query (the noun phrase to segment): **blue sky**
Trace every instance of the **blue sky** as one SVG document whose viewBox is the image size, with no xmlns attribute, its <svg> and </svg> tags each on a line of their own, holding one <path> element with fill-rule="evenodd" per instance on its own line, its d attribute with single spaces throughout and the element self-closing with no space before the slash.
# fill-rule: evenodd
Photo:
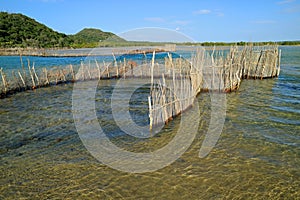
<svg viewBox="0 0 300 200">
<path fill-rule="evenodd" d="M 237 1 L 229 0 L 192 0 L 188 1 L 166 0 L 133 1 L 109 0 L 6 0 L 0 0 L 0 10 L 12 13 L 21 13 L 33 18 L 38 21 L 45 24 L 54 30 L 68 34 L 74 34 L 82 29 L 86 27 L 98 28 L 104 31 L 109 31 L 117 34 L 138 28 L 149 27 L 157 27 L 164 28 L 180 32 L 199 42 L 208 41 L 216 42 L 221 41 L 229 42 L 244 41 L 271 41 L 294 40 L 300 40 L 300 0 L 241 0 Z"/>
</svg>

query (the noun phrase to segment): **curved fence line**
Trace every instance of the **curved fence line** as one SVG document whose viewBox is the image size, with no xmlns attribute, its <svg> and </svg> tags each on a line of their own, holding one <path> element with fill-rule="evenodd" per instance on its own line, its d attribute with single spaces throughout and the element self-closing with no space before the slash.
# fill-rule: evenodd
<svg viewBox="0 0 300 200">
<path fill-rule="evenodd" d="M 34 64 L 27 60 L 27 68 L 22 64 L 22 70 L 12 71 L 9 78 L 2 68 L 0 70 L 1 79 L 0 84 L 0 93 L 1 99 L 11 94 L 22 91 L 35 89 L 63 83 L 90 80 L 112 79 L 119 78 L 134 78 L 151 79 L 150 93 L 148 99 L 149 109 L 150 127 L 156 126 L 163 123 L 166 123 L 174 117 L 180 114 L 192 106 L 197 95 L 202 91 L 229 92 L 237 90 L 241 83 L 242 79 L 247 79 L 251 78 L 258 79 L 278 77 L 280 70 L 280 61 L 281 53 L 278 49 L 278 46 L 266 46 L 260 47 L 246 46 L 242 47 L 232 46 L 229 51 L 217 51 L 214 49 L 209 53 L 203 49 L 197 49 L 192 57 L 188 60 L 181 57 L 177 58 L 173 58 L 171 53 L 161 61 L 157 62 L 154 49 L 151 61 L 146 59 L 142 61 L 126 60 L 126 57 L 117 59 L 113 53 L 113 62 L 107 63 L 104 61 L 101 63 L 96 60 L 85 63 L 81 63 L 80 67 L 69 65 L 64 67 L 48 70 L 44 68 L 36 71 Z"/>
</svg>

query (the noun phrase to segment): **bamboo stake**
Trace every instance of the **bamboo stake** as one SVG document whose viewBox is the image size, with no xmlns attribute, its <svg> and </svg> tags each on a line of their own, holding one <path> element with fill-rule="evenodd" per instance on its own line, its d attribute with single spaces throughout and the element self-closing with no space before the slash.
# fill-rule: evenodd
<svg viewBox="0 0 300 200">
<path fill-rule="evenodd" d="M 20 52 L 19 50 L 20 57 L 20 61 L 23 73 L 24 77 L 24 80 L 26 80 L 26 73 L 23 61 L 22 56 L 21 50 Z"/>
<path fill-rule="evenodd" d="M 13 82 L 16 83 L 16 84 L 20 91 L 20 86 L 19 82 L 16 77 L 14 70 L 12 72 Z"/>
<path fill-rule="evenodd" d="M 7 82 L 5 73 L 4 73 L 2 68 L 1 67 L 0 71 L 3 83 L 4 89 L 4 93 L 6 94 L 8 90 L 8 82 Z"/>
<path fill-rule="evenodd" d="M 110 78 L 110 75 L 108 67 L 110 65 L 107 65 L 106 68 L 107 73 L 107 77 Z"/>
<path fill-rule="evenodd" d="M 153 72 L 154 74 L 154 70 L 155 58 L 155 51 L 153 51 L 152 59 L 151 66 L 151 91 L 153 87 L 153 85 L 154 77 L 152 76 L 154 76 Z"/>
<path fill-rule="evenodd" d="M 165 122 L 168 123 L 168 120 L 169 116 L 167 107 L 166 103 L 167 105 L 166 96 L 166 91 L 167 93 L 166 88 L 166 83 L 164 74 L 162 74 L 162 78 L 163 82 L 162 88 L 163 92 L 162 97 L 163 101 L 163 105 L 165 116 Z"/>
<path fill-rule="evenodd" d="M 32 70 L 34 74 L 38 84 L 39 87 L 40 85 L 39 78 L 38 77 L 35 70 L 34 63 L 33 64 Z"/>
<path fill-rule="evenodd" d="M 89 60 L 89 65 L 87 66 L 86 66 L 89 77 L 90 81 L 92 79 L 90 71 L 90 61 Z"/>
<path fill-rule="evenodd" d="M 151 96 L 148 96 L 149 110 L 149 118 L 150 122 L 149 126 L 150 132 L 152 130 L 153 126 L 153 122 L 152 107 L 151 100 Z"/>
<path fill-rule="evenodd" d="M 45 82 L 46 85 L 50 84 L 48 77 L 47 69 L 45 67 L 43 70 L 45 75 L 46 83 Z"/>
<path fill-rule="evenodd" d="M 115 56 L 113 52 L 112 51 L 112 55 L 114 60 L 114 66 L 116 69 L 116 74 L 118 78 L 119 75 L 118 64 Z"/>
<path fill-rule="evenodd" d="M 281 63 L 281 50 L 279 50 L 278 58 L 278 62 L 277 73 L 277 77 L 278 77 L 280 73 L 280 69 L 281 65 L 280 67 Z"/>
<path fill-rule="evenodd" d="M 60 71 L 62 75 L 64 83 L 65 81 L 66 83 L 66 78 L 64 73 L 62 69 Z"/>
<path fill-rule="evenodd" d="M 108 65 L 106 65 L 106 63 L 103 59 L 103 64 L 105 68 L 104 73 L 106 70 L 107 75 L 106 73 L 107 77 L 108 78 L 109 78 L 109 74 Z"/>
<path fill-rule="evenodd" d="M 81 69 L 80 67 L 81 70 L 83 81 L 85 80 L 85 74 L 83 62 L 81 60 Z"/>
<path fill-rule="evenodd" d="M 27 59 L 28 63 L 28 69 L 31 77 L 32 83 L 33 84 L 32 89 L 35 89 L 36 87 L 36 86 L 32 72 L 30 68 L 30 63 L 29 59 Z"/>
<path fill-rule="evenodd" d="M 125 80 L 126 78 L 126 58 L 124 58 L 123 69 L 123 76 Z"/>
<path fill-rule="evenodd" d="M 214 55 L 216 46 L 214 46 L 213 49 L 212 55 L 211 56 L 211 60 L 213 66 L 214 64 Z"/>
<path fill-rule="evenodd" d="M 100 81 L 101 77 L 101 70 L 99 65 L 96 59 L 95 58 L 95 62 L 98 70 L 98 78 Z"/>
<path fill-rule="evenodd" d="M 55 75 L 56 75 L 55 78 L 56 86 L 58 83 L 58 82 L 60 75 L 60 71 L 58 70 Z"/>
<path fill-rule="evenodd" d="M 256 80 L 257 77 L 257 73 L 259 64 L 263 55 L 263 50 L 261 50 L 259 58 L 256 65 L 255 73 L 254 74 Z"/>
<path fill-rule="evenodd" d="M 73 83 L 75 80 L 75 75 L 72 64 L 70 64 L 70 69 Z"/>
<path fill-rule="evenodd" d="M 229 77 L 230 81 L 229 79 L 230 83 L 230 89 L 231 91 L 233 86 L 232 75 L 232 60 L 231 58 L 230 63 L 229 73 Z"/>
<path fill-rule="evenodd" d="M 119 78 L 120 77 L 119 72 L 120 74 L 119 69 L 119 67 L 120 65 L 120 69 L 122 66 L 122 61 L 120 59 L 119 65 L 118 67 L 118 64 L 117 67 L 116 71 L 117 73 L 117 78 Z"/>
<path fill-rule="evenodd" d="M 18 73 L 18 74 L 23 84 L 24 88 L 26 88 L 26 85 L 24 80 L 19 70 Z"/>
</svg>

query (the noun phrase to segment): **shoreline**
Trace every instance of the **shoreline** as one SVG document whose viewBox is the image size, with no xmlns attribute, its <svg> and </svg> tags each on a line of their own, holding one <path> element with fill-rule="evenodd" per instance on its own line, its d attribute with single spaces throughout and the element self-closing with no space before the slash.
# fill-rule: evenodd
<svg viewBox="0 0 300 200">
<path fill-rule="evenodd" d="M 127 54 L 142 54 L 153 53 L 154 50 L 156 53 L 163 52 L 174 51 L 187 48 L 192 49 L 199 47 L 204 48 L 207 50 L 213 50 L 215 47 L 215 50 L 226 50 L 230 48 L 230 45 L 220 46 L 211 46 L 189 45 L 166 45 L 162 46 L 140 46 L 118 47 L 108 47 L 86 48 L 53 48 L 49 49 L 41 48 L 0 48 L 0 56 L 27 56 L 50 57 L 77 57 L 98 56 L 102 56 L 116 54 L 114 55 Z M 286 46 L 284 47 L 293 46 L 300 46 L 300 45 L 278 45 L 281 46 Z"/>
<path fill-rule="evenodd" d="M 172 45 L 166 45 L 164 46 L 141 46 L 119 47 L 108 47 L 86 48 L 80 48 L 76 49 L 70 48 L 46 49 L 40 48 L 27 48 L 23 49 L 19 48 L 0 48 L 0 56 L 28 56 L 51 57 L 77 57 L 98 56 L 113 55 L 128 54 L 144 54 L 156 52 L 160 52 L 175 51 L 176 46 Z"/>
</svg>

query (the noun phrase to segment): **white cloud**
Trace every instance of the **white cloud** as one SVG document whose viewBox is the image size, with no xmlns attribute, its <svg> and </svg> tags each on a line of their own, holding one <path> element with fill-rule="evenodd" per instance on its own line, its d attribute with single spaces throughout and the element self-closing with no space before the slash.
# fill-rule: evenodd
<svg viewBox="0 0 300 200">
<path fill-rule="evenodd" d="M 221 12 L 217 12 L 216 15 L 219 17 L 223 17 L 224 15 L 225 14 Z"/>
<path fill-rule="evenodd" d="M 256 21 L 251 21 L 251 23 L 258 24 L 273 24 L 277 22 L 273 20 L 258 20 Z"/>
<path fill-rule="evenodd" d="M 121 37 L 129 41 L 142 41 L 161 42 L 184 42 L 193 41 L 189 37 L 183 34 L 176 31 L 176 28 L 170 29 L 160 28 L 146 27 L 144 28 L 134 29 L 130 31 L 125 32 L 121 34 L 117 34 Z"/>
<path fill-rule="evenodd" d="M 191 22 L 192 21 L 184 20 L 177 20 L 173 23 L 175 24 L 184 26 L 190 24 Z"/>
<path fill-rule="evenodd" d="M 193 14 L 198 15 L 202 15 L 209 14 L 213 11 L 206 9 L 201 9 L 203 10 L 198 10 L 193 12 Z"/>
<path fill-rule="evenodd" d="M 160 17 L 159 17 L 150 17 L 148 18 L 144 18 L 144 20 L 151 22 L 161 23 L 166 21 L 162 18 Z"/>
<path fill-rule="evenodd" d="M 207 9 L 200 9 L 202 10 L 197 10 L 192 13 L 195 15 L 206 15 L 211 14 L 215 15 L 219 17 L 223 17 L 224 15 L 224 13 L 220 11 L 220 9 L 211 10 Z"/>
<path fill-rule="evenodd" d="M 294 6 L 290 8 L 285 9 L 283 12 L 286 13 L 296 13 L 300 12 L 300 5 L 295 5 L 297 6 Z"/>
<path fill-rule="evenodd" d="M 294 2 L 296 0 L 284 0 L 276 3 L 280 5 L 284 4 L 288 4 Z"/>
</svg>

